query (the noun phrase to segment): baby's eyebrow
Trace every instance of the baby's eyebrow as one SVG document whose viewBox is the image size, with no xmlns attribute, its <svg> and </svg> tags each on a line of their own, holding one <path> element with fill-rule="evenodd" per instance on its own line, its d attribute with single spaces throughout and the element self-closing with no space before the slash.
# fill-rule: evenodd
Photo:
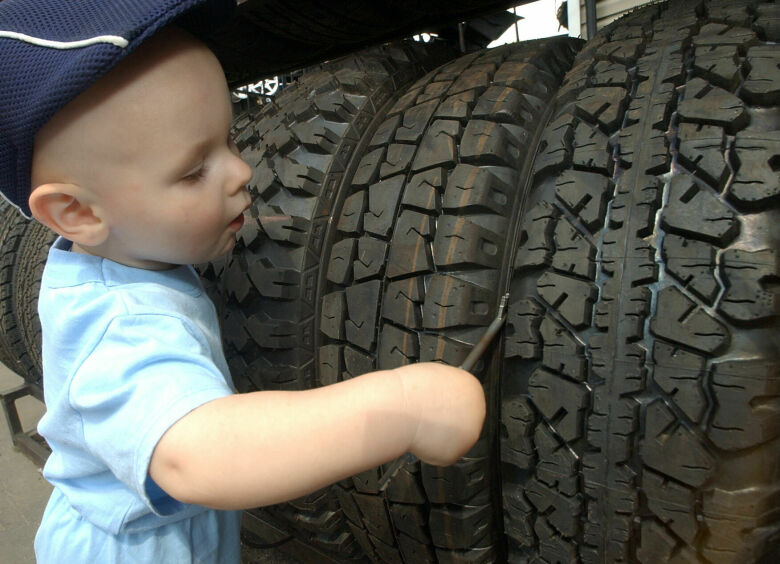
<svg viewBox="0 0 780 564">
<path fill-rule="evenodd" d="M 205 140 L 190 145 L 178 153 L 174 152 L 172 159 L 175 163 L 172 169 L 176 177 L 182 176 L 189 172 L 202 158 L 207 148 L 209 141 Z"/>
</svg>

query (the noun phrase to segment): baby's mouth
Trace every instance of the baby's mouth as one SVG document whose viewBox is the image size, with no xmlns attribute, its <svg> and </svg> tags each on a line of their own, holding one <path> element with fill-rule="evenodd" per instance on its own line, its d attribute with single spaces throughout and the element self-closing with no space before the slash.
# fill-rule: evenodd
<svg viewBox="0 0 780 564">
<path fill-rule="evenodd" d="M 244 216 L 243 212 L 237 216 L 229 225 L 229 229 L 236 231 L 236 232 L 240 230 L 244 223 Z"/>
</svg>

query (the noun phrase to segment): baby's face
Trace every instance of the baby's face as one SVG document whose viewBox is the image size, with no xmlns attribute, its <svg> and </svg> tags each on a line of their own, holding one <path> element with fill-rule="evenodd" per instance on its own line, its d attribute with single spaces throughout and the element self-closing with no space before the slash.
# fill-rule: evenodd
<svg viewBox="0 0 780 564">
<path fill-rule="evenodd" d="M 246 187 L 252 171 L 240 158 L 230 135 L 231 107 L 224 77 L 217 61 L 206 49 L 196 46 L 175 50 L 136 77 L 129 70 L 130 80 L 120 77 L 118 85 L 106 85 L 110 95 L 102 97 L 98 108 L 91 108 L 76 120 L 77 127 L 68 126 L 68 135 L 75 134 L 77 154 L 57 157 L 80 160 L 71 174 L 94 195 L 94 208 L 111 229 L 105 243 L 87 251 L 131 266 L 156 269 L 211 260 L 231 250 L 250 200 Z"/>
</svg>

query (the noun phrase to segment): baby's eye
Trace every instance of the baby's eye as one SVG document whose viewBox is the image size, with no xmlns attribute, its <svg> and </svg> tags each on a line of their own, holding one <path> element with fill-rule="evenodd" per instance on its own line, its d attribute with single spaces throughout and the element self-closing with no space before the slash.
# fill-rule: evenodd
<svg viewBox="0 0 780 564">
<path fill-rule="evenodd" d="M 182 178 L 183 181 L 188 182 L 196 182 L 202 179 L 206 175 L 207 169 L 206 165 L 201 165 L 198 169 L 188 174 Z"/>
</svg>

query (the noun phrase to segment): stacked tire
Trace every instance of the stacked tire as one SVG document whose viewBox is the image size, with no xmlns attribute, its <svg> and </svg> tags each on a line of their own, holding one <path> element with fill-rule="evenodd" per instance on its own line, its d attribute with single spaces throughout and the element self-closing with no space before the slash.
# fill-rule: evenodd
<svg viewBox="0 0 780 564">
<path fill-rule="evenodd" d="M 605 29 L 580 53 L 558 96 L 534 163 L 511 284 L 512 294 L 502 376 L 502 482 L 509 561 L 563 562 L 740 562 L 777 561 L 780 527 L 779 513 L 780 359 L 778 281 L 780 122 L 776 3 L 714 2 L 672 2 L 640 10 Z"/>
<path fill-rule="evenodd" d="M 40 282 L 49 248 L 56 235 L 38 223 L 28 220 L 4 200 L 0 200 L 0 361 L 30 384 L 38 397 L 42 398 L 41 328 L 37 313 L 37 306 Z"/>
<path fill-rule="evenodd" d="M 251 244 L 234 254 L 221 282 L 229 304 L 224 320 L 235 372 L 249 389 L 324 385 L 374 370 L 430 359 L 458 365 L 495 314 L 501 295 L 510 291 L 509 318 L 503 341 L 490 349 L 477 368 L 491 409 L 482 439 L 459 463 L 445 469 L 410 464 L 380 493 L 377 482 L 385 468 L 373 469 L 285 507 L 292 534 L 308 542 L 329 536 L 352 548 L 332 556 L 337 560 L 366 557 L 377 562 L 541 562 L 666 561 L 719 562 L 772 560 L 778 545 L 778 392 L 778 145 L 777 4 L 711 2 L 657 4 L 618 20 L 583 47 L 564 37 L 463 55 L 397 92 L 361 133 L 334 179 L 310 167 L 313 144 L 302 139 L 269 165 L 269 131 L 288 144 L 290 128 L 271 130 L 262 117 L 251 128 L 257 141 L 244 154 L 256 164 L 256 226 L 246 228 L 252 242 L 263 237 L 309 258 L 290 275 L 271 248 Z M 297 193 L 324 211 L 321 224 L 291 212 Z M 333 133 L 327 114 L 303 112 L 308 124 L 322 123 L 319 152 Z M 296 350 L 295 362 L 282 369 L 272 359 Z M 293 308 L 300 323 L 279 322 L 278 313 Z M 256 513 L 278 524 L 271 509 Z M 289 114 L 298 102 L 278 102 Z"/>
</svg>

